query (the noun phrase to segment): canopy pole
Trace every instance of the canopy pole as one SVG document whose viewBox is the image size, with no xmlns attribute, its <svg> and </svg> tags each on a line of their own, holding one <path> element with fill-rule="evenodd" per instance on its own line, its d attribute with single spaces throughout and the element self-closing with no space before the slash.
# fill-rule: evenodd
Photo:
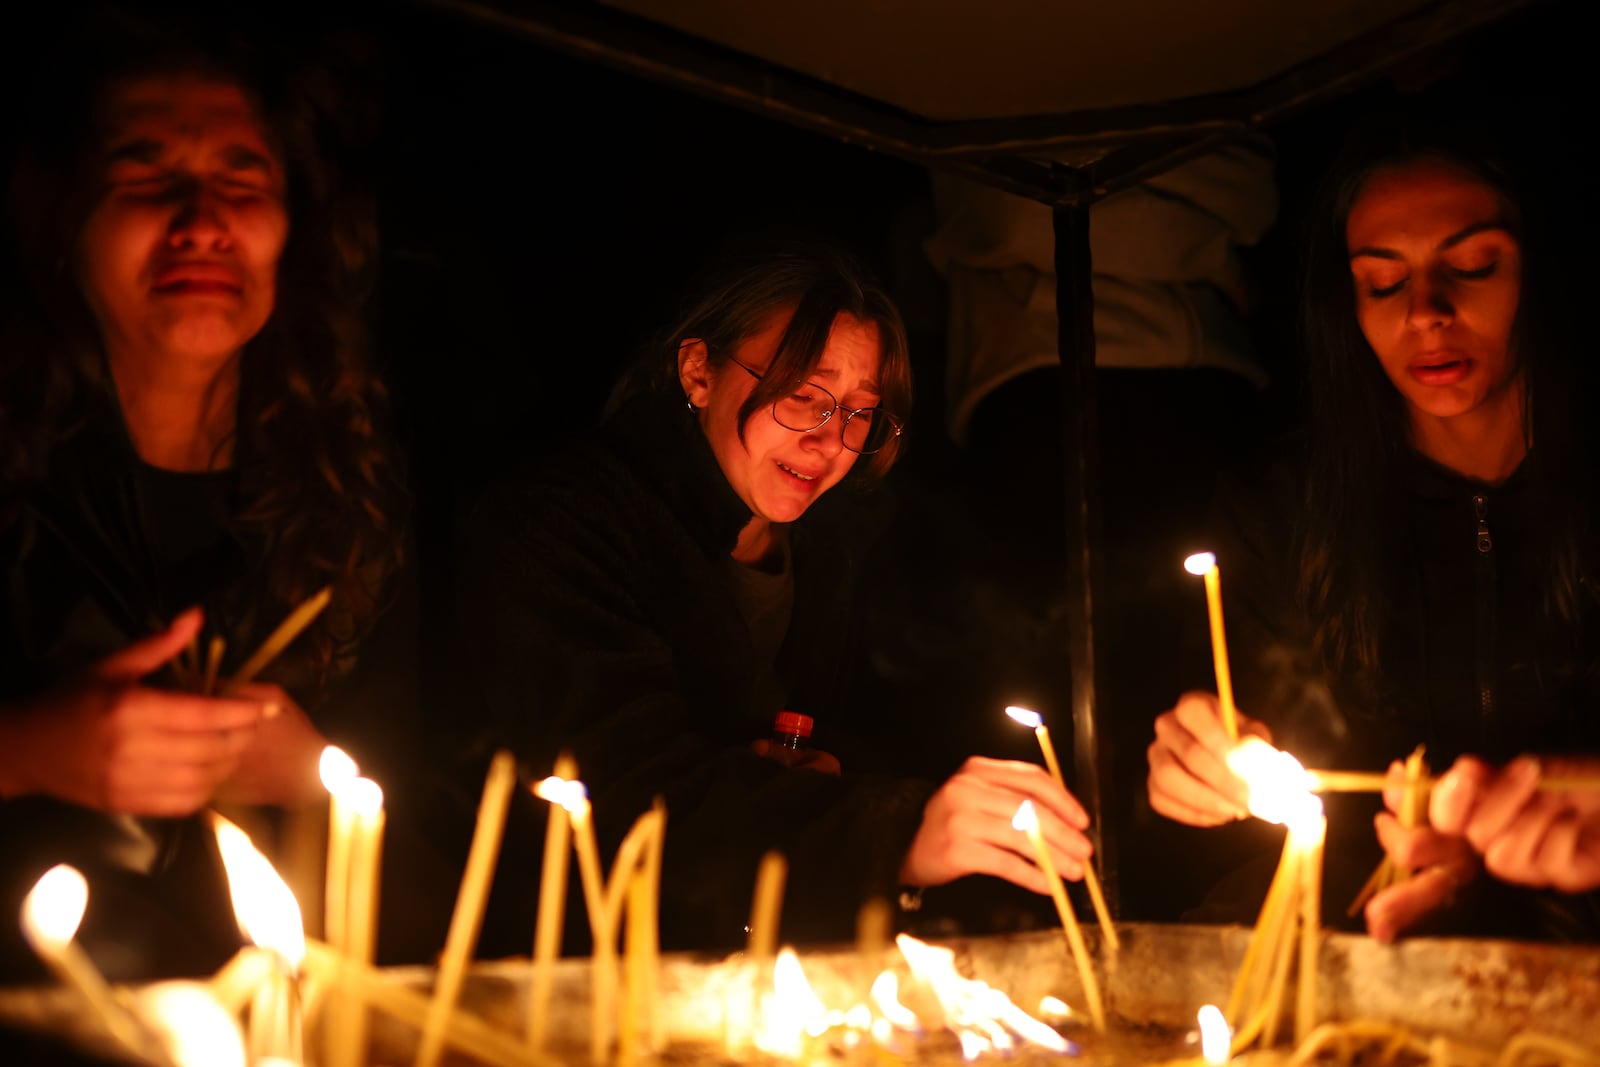
<svg viewBox="0 0 1600 1067">
<path fill-rule="evenodd" d="M 1062 365 L 1062 418 L 1064 462 L 1068 647 L 1071 678 L 1075 775 L 1071 786 L 1087 811 L 1105 897 L 1113 916 L 1121 911 L 1115 833 L 1106 833 L 1107 797 L 1112 795 L 1111 734 L 1102 725 L 1096 699 L 1095 592 L 1102 582 L 1099 556 L 1100 528 L 1099 446 L 1095 370 L 1095 343 L 1088 202 L 1057 204 L 1053 210 L 1058 320 L 1058 355 Z"/>
</svg>

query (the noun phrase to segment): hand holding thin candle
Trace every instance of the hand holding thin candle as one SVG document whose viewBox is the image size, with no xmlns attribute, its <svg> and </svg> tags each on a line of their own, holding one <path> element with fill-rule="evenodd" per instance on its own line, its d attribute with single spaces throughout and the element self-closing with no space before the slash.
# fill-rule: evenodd
<svg viewBox="0 0 1600 1067">
<path fill-rule="evenodd" d="M 900 868 L 900 881 L 905 885 L 937 886 L 971 874 L 993 874 L 1039 894 L 1050 893 L 1050 886 L 1010 824 L 1019 803 L 1031 799 L 1037 810 L 1053 862 L 1064 877 L 1079 879 L 1094 848 L 1083 832 L 1089 821 L 1081 805 L 1037 764 L 972 756 L 935 792 L 924 809 L 923 819 Z"/>
<path fill-rule="evenodd" d="M 1229 767 L 1227 759 L 1238 743 L 1226 733 L 1217 696 L 1196 690 L 1183 695 L 1175 706 L 1155 720 L 1155 737 L 1147 751 L 1148 767 L 1147 790 L 1152 809 L 1168 818 L 1193 826 L 1217 826 L 1247 816 L 1248 788 Z M 1271 732 L 1264 724 L 1240 713 L 1236 720 L 1246 743 L 1252 738 L 1271 743 Z"/>
<path fill-rule="evenodd" d="M 1054 780 L 1065 790 L 1066 786 L 1054 748 L 1041 715 L 1029 709 L 1013 705 L 1006 708 L 1006 714 L 1014 720 L 1033 729 L 1047 767 Z M 1084 881 L 1108 947 L 1113 952 L 1120 951 L 1120 939 L 1110 915 L 1093 861 L 1089 860 L 1084 863 Z"/>
<path fill-rule="evenodd" d="M 1435 784 L 1430 801 L 1430 820 L 1438 833 L 1463 836 L 1482 857 L 1491 875 L 1514 884 L 1553 888 L 1570 894 L 1600 888 L 1600 788 L 1546 788 L 1559 779 L 1582 781 L 1600 776 L 1600 758 L 1519 758 L 1496 770 L 1475 757 L 1464 756 Z"/>
<path fill-rule="evenodd" d="M 1379 841 L 1384 847 L 1388 868 L 1407 876 L 1385 885 L 1364 902 L 1362 910 L 1370 936 L 1381 942 L 1391 943 L 1405 930 L 1454 904 L 1458 889 L 1476 878 L 1483 864 L 1466 837 L 1441 831 L 1420 820 L 1409 826 L 1394 814 L 1403 807 L 1406 775 L 1402 763 L 1393 763 L 1383 797 L 1389 810 L 1379 813 L 1373 821 Z"/>
</svg>

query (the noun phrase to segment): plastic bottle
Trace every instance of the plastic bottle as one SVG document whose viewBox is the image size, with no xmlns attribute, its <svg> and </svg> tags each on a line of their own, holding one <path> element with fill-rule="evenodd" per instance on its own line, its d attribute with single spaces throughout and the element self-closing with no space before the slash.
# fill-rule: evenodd
<svg viewBox="0 0 1600 1067">
<path fill-rule="evenodd" d="M 770 757 L 788 766 L 793 766 L 805 760 L 809 755 L 809 740 L 813 726 L 812 716 L 790 711 L 779 711 L 775 718 L 773 729 Z"/>
</svg>

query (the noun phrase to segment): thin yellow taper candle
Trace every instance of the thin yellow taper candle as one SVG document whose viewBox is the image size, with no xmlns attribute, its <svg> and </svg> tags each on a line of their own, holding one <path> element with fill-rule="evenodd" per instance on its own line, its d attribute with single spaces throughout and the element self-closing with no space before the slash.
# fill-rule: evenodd
<svg viewBox="0 0 1600 1067">
<path fill-rule="evenodd" d="M 106 1030 L 130 1050 L 141 1053 L 147 1051 L 145 1038 L 133 1017 L 116 1002 L 108 985 L 74 938 L 87 906 L 88 893 L 87 882 L 78 870 L 66 864 L 60 864 L 44 872 L 24 900 L 20 921 L 25 939 L 58 979 L 75 990 Z"/>
<path fill-rule="evenodd" d="M 748 930 L 747 954 L 753 958 L 763 960 L 772 958 L 776 952 L 782 901 L 787 873 L 787 863 L 783 853 L 769 850 L 761 859 L 756 879 Z"/>
<path fill-rule="evenodd" d="M 370 968 L 375 961 L 381 878 L 382 847 L 386 818 L 381 787 L 369 779 L 357 778 L 347 788 L 349 805 L 355 814 L 351 846 L 347 919 L 348 957 Z M 339 1028 L 329 1036 L 338 1043 L 325 1067 L 359 1067 L 366 1062 L 368 1012 L 363 1001 L 358 997 L 341 998 L 344 1002 Z"/>
<path fill-rule="evenodd" d="M 544 854 L 540 881 L 533 953 L 527 1038 L 534 1051 L 542 1050 L 546 1039 L 555 961 L 559 953 L 564 917 L 570 838 L 570 817 L 559 802 L 552 802 L 547 823 Z M 577 773 L 575 762 L 570 754 L 562 753 L 555 762 L 552 777 L 562 781 L 574 779 Z"/>
<path fill-rule="evenodd" d="M 345 789 L 358 775 L 358 768 L 354 761 L 338 747 L 329 745 L 324 749 L 319 762 L 319 776 L 330 796 L 328 842 L 324 895 L 323 938 L 331 946 L 340 951 L 347 950 L 346 925 L 348 914 L 349 870 L 351 846 L 355 820 Z"/>
<path fill-rule="evenodd" d="M 516 775 L 515 762 L 510 752 L 497 751 L 487 774 L 465 870 L 440 961 L 434 990 L 415 1061 L 417 1067 L 438 1067 L 444 1046 L 445 1036 L 482 921 Z"/>
<path fill-rule="evenodd" d="M 1006 714 L 1016 721 L 1033 729 L 1047 767 L 1055 781 L 1065 790 L 1066 786 L 1059 763 L 1047 728 L 1038 713 L 1028 709 L 1013 705 L 1005 708 Z M 1097 872 L 1092 859 L 1084 865 L 1084 879 L 1103 937 L 1110 952 L 1114 953 L 1120 950 L 1120 939 L 1110 915 Z"/>
<path fill-rule="evenodd" d="M 1083 986 L 1093 1024 L 1098 1032 L 1104 1033 L 1106 1028 L 1105 1015 L 1099 987 L 1076 917 L 1066 896 L 1060 879 L 1050 858 L 1047 845 L 1040 830 L 1037 814 L 1031 801 L 1024 800 L 1019 806 L 1012 822 L 1014 828 L 1024 832 L 1032 843 L 1037 864 L 1044 875 L 1062 923 L 1063 929 Z"/>
<path fill-rule="evenodd" d="M 1327 827 L 1326 817 L 1318 817 L 1304 830 L 1304 840 L 1301 924 L 1301 948 L 1295 1032 L 1297 1044 L 1304 1042 L 1316 1026 L 1317 979 L 1320 939 L 1321 883 Z"/>
<path fill-rule="evenodd" d="M 1233 695 L 1223 616 L 1219 571 L 1214 553 L 1205 552 L 1192 555 L 1185 560 L 1184 568 L 1192 574 L 1203 576 L 1207 600 L 1210 631 L 1218 696 L 1222 718 L 1230 739 L 1238 741 L 1237 715 Z"/>
</svg>

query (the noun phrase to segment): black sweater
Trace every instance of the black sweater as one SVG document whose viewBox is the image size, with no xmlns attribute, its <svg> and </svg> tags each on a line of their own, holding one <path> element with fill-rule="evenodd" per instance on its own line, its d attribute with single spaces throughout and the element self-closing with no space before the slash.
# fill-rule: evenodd
<svg viewBox="0 0 1600 1067">
<path fill-rule="evenodd" d="M 484 697 L 483 717 L 470 725 L 468 743 L 481 754 L 498 745 L 511 746 L 533 777 L 547 774 L 559 750 L 572 751 L 591 794 L 602 851 L 609 858 L 629 825 L 660 795 L 668 811 L 660 925 L 668 947 L 727 948 L 742 942 L 756 865 L 767 848 L 785 851 L 791 865 L 782 936 L 795 941 L 849 937 L 858 904 L 869 894 L 888 894 L 931 789 L 929 784 L 864 773 L 852 760 L 840 699 L 847 684 L 852 591 L 868 538 L 849 488 L 837 488 L 790 529 L 796 594 L 789 629 L 776 665 L 782 705 L 760 699 L 772 686 L 758 667 L 727 563 L 738 534 L 752 515 L 728 485 L 696 423 L 679 402 L 647 397 L 624 408 L 603 431 L 492 493 L 469 518 L 460 555 L 461 628 L 472 687 Z M 489 946 L 525 953 L 537 882 L 529 876 L 536 845 L 508 841 Z M 768 736 L 779 706 L 815 716 L 817 746 L 843 755 L 843 777 L 786 768 L 751 753 L 750 742 Z M 527 834 L 538 835 L 543 803 L 518 800 Z M 568 912 L 578 945 L 582 908 L 575 894 Z"/>
</svg>

